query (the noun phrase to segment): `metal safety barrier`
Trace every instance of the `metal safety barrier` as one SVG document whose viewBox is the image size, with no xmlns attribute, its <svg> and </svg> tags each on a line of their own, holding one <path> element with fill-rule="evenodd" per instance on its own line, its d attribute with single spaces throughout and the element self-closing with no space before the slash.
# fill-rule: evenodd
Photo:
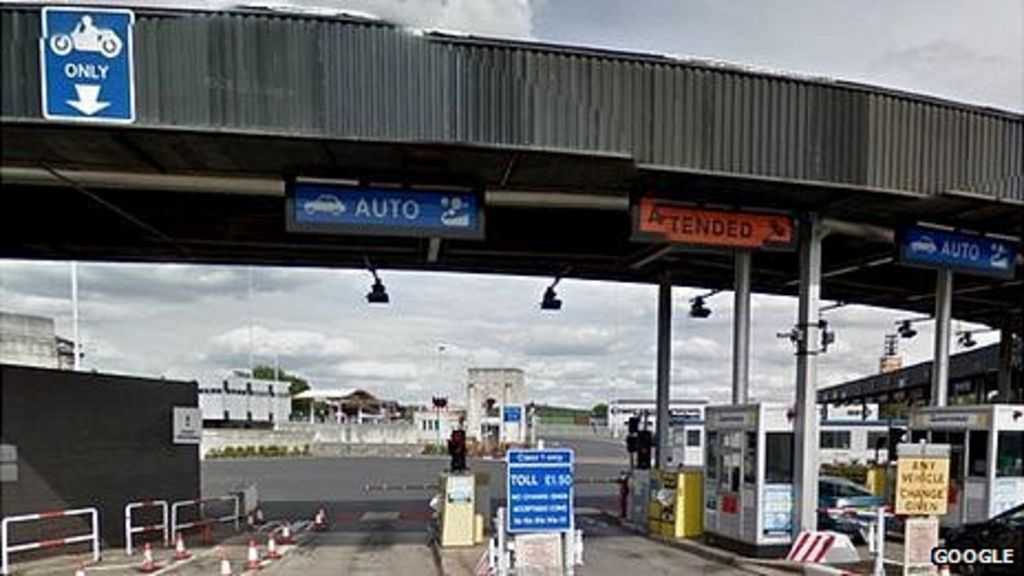
<svg viewBox="0 0 1024 576">
<path fill-rule="evenodd" d="M 862 530 L 862 534 L 868 545 L 869 553 L 875 554 L 872 572 L 872 576 L 885 576 L 885 564 L 894 564 L 902 566 L 902 563 L 891 561 L 885 559 L 885 538 L 886 532 L 885 519 L 897 516 L 890 512 L 888 504 L 873 510 L 869 509 L 848 507 L 844 508 L 820 508 L 818 512 L 823 512 L 832 518 L 847 517 L 857 523 Z"/>
<path fill-rule="evenodd" d="M 174 502 L 171 506 L 170 523 L 170 538 L 173 539 L 181 530 L 208 525 L 214 522 L 228 523 L 233 522 L 236 530 L 240 530 L 241 504 L 241 498 L 238 494 L 218 497 Z M 204 505 L 224 501 L 234 501 L 234 514 L 209 518 L 204 516 Z M 179 510 L 187 506 L 195 506 L 198 514 L 198 519 L 194 521 L 185 523 L 179 522 Z"/>
<path fill-rule="evenodd" d="M 168 501 L 164 500 L 147 500 L 130 503 L 125 507 L 125 547 L 126 555 L 132 555 L 133 537 L 134 534 L 151 532 L 162 530 L 164 546 L 170 546 Z M 152 508 L 159 507 L 162 513 L 162 523 L 137 526 L 132 526 L 132 511 L 138 509 Z"/>
<path fill-rule="evenodd" d="M 7 576 L 9 572 L 9 557 L 11 553 L 31 550 L 55 548 L 77 543 L 86 542 L 92 542 L 93 561 L 98 562 L 100 558 L 99 524 L 98 520 L 99 514 L 97 507 L 85 508 L 5 517 L 0 524 L 0 574 Z M 54 539 L 9 545 L 9 526 L 14 523 L 56 519 L 90 514 L 91 518 L 91 531 L 87 534 Z"/>
</svg>

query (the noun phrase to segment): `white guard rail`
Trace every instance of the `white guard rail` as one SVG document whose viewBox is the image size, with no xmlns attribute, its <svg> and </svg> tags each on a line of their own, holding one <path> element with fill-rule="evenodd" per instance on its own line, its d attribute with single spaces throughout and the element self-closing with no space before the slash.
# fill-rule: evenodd
<svg viewBox="0 0 1024 576">
<path fill-rule="evenodd" d="M 884 567 L 886 563 L 895 564 L 901 563 L 885 560 L 885 538 L 886 532 L 885 519 L 895 517 L 888 509 L 888 506 L 881 506 L 874 510 L 868 510 L 860 508 L 822 508 L 818 511 L 823 512 L 833 519 L 843 516 L 852 518 L 860 527 L 863 535 L 868 545 L 869 552 L 874 554 L 874 560 L 872 576 L 884 576 L 886 572 Z"/>
<path fill-rule="evenodd" d="M 97 507 L 84 508 L 5 517 L 0 525 L 0 573 L 4 576 L 10 575 L 9 566 L 9 558 L 11 553 L 40 549 L 55 548 L 77 543 L 86 542 L 92 542 L 92 553 L 94 563 L 100 560 L 99 524 L 98 520 L 99 514 Z M 9 544 L 9 526 L 15 523 L 56 519 L 81 515 L 91 515 L 91 533 L 55 539 L 14 544 Z"/>
<path fill-rule="evenodd" d="M 169 513 L 168 502 L 165 500 L 148 500 L 130 503 L 125 508 L 125 547 L 126 555 L 132 555 L 133 539 L 134 534 L 158 531 L 162 531 L 164 546 L 170 546 L 169 523 Z M 162 514 L 162 523 L 136 526 L 132 525 L 132 510 L 159 507 Z"/>
<path fill-rule="evenodd" d="M 174 539 L 179 531 L 215 522 L 227 523 L 233 522 L 236 530 L 240 529 L 241 504 L 239 495 L 235 495 L 174 502 L 171 506 L 170 523 L 170 539 Z M 224 501 L 234 501 L 234 510 L 233 514 L 219 517 L 207 518 L 204 513 L 204 505 Z M 198 519 L 194 521 L 185 523 L 179 522 L 179 509 L 188 506 L 195 506 L 198 513 Z"/>
</svg>

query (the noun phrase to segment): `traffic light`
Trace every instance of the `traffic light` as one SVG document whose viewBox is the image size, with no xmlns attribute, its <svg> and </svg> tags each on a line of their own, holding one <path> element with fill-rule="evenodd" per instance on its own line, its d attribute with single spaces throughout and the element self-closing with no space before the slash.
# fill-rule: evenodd
<svg viewBox="0 0 1024 576">
<path fill-rule="evenodd" d="M 895 462 L 897 458 L 897 445 L 906 441 L 905 440 L 907 429 L 900 427 L 890 427 L 888 431 L 887 442 L 887 460 L 890 462 Z"/>
<path fill-rule="evenodd" d="M 642 470 L 649 470 L 651 467 L 652 458 L 653 436 L 652 432 L 648 430 L 640 430 L 637 435 L 637 455 L 636 468 Z"/>
<path fill-rule="evenodd" d="M 639 429 L 639 419 L 637 416 L 633 416 L 628 419 L 627 425 L 628 427 L 628 433 L 631 435 L 636 435 Z"/>
<path fill-rule="evenodd" d="M 467 470 L 466 459 L 466 438 L 464 430 L 453 430 L 448 441 L 448 452 L 451 458 L 450 472 L 461 472 Z"/>
</svg>

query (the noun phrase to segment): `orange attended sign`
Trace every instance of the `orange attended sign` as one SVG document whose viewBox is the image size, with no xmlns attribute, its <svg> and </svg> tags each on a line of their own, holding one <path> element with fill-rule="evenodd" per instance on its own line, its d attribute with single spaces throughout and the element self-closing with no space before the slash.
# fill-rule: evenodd
<svg viewBox="0 0 1024 576">
<path fill-rule="evenodd" d="M 794 225 L 791 217 L 783 214 L 752 213 L 699 209 L 650 198 L 641 198 L 636 212 L 634 226 L 635 235 L 638 239 L 699 245 L 738 248 L 792 248 L 795 242 Z"/>
</svg>

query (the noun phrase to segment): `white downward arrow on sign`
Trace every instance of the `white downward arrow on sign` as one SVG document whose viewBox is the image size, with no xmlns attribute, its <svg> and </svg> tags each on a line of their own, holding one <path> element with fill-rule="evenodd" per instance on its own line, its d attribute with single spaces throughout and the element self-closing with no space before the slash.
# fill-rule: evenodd
<svg viewBox="0 0 1024 576">
<path fill-rule="evenodd" d="M 95 85 L 75 84 L 75 88 L 77 95 L 77 100 L 68 100 L 67 103 L 84 114 L 90 116 L 104 109 L 110 105 L 110 102 L 102 102 L 98 100 L 101 85 Z"/>
</svg>

